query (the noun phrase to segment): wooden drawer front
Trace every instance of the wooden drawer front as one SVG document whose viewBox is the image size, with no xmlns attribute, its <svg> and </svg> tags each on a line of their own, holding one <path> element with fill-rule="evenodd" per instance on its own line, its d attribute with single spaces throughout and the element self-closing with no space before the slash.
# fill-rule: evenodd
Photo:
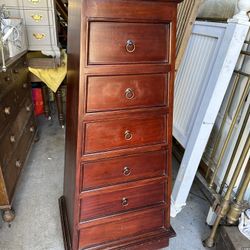
<svg viewBox="0 0 250 250">
<path fill-rule="evenodd" d="M 154 152 L 150 152 L 138 155 L 133 155 L 125 157 L 120 157 L 112 159 L 104 160 L 96 162 L 90 162 L 82 164 L 82 190 L 92 189 L 99 187 L 112 185 L 120 183 L 149 178 L 155 177 L 159 177 L 165 175 L 166 171 L 166 167 L 167 161 L 166 151 L 158 151 Z"/>
<path fill-rule="evenodd" d="M 92 153 L 96 152 L 113 150 L 127 147 L 131 147 L 163 143 L 166 141 L 166 116 L 158 116 L 158 117 L 139 119 L 138 118 L 107 121 L 88 123 L 86 124 L 85 147 L 85 153 Z"/>
<path fill-rule="evenodd" d="M 119 212 L 123 212 L 128 210 L 147 206 L 162 203 L 164 202 L 165 178 L 159 178 L 161 179 L 135 182 L 136 183 L 132 182 L 128 184 L 117 185 L 115 186 L 98 189 L 95 191 L 89 191 L 82 193 L 81 206 L 81 210 L 80 219 L 81 221 L 103 216 L 108 215 Z"/>
<path fill-rule="evenodd" d="M 88 64 L 113 64 L 136 63 L 164 63 L 168 62 L 169 32 L 169 25 L 164 23 L 160 24 L 140 23 L 126 23 L 104 22 L 90 22 L 89 41 L 89 51 Z M 128 45 L 130 40 L 133 45 Z"/>
<path fill-rule="evenodd" d="M 27 98 L 23 106 L 23 107 L 18 114 L 16 118 L 8 129 L 5 135 L 1 138 L 0 143 L 0 147 L 1 157 L 0 161 L 4 167 L 10 159 L 14 151 L 18 144 L 19 140 L 22 135 L 24 129 L 29 119 L 32 114 L 32 102 L 30 98 Z"/>
<path fill-rule="evenodd" d="M 26 96 L 28 92 L 31 94 L 31 87 L 29 82 L 28 81 L 28 69 L 26 60 L 21 60 L 18 64 L 14 66 L 12 70 L 13 80 L 14 81 L 16 85 L 15 90 L 16 96 L 15 100 L 18 106 L 19 105 L 23 102 L 24 97 Z"/>
<path fill-rule="evenodd" d="M 17 107 L 16 98 L 16 91 L 14 90 L 10 90 L 0 101 L 0 134 L 5 130 L 7 126 L 16 116 L 19 110 Z"/>
<path fill-rule="evenodd" d="M 154 0 L 148 1 L 136 1 L 132 0 L 128 1 L 120 0 L 111 0 L 107 1 L 99 0 L 86 0 L 87 4 L 86 9 L 86 13 L 88 17 L 103 18 L 111 18 L 120 19 L 122 18 L 135 20 L 133 19 L 151 20 L 155 20 L 159 21 L 160 20 L 167 21 L 171 20 L 175 17 L 176 11 L 174 4 L 168 2 L 160 1 L 155 2 Z"/>
<path fill-rule="evenodd" d="M 103 111 L 145 107 L 163 106 L 167 104 L 167 78 L 166 74 L 152 74 L 148 75 L 120 76 L 98 77 L 88 77 L 87 100 L 87 112 Z"/>
<path fill-rule="evenodd" d="M 4 94 L 11 88 L 13 87 L 14 83 L 13 78 L 11 72 L 11 70 L 7 70 L 6 72 L 0 72 L 0 100 Z"/>
<path fill-rule="evenodd" d="M 25 58 L 26 57 L 22 57 L 14 66 L 13 64 L 12 71 L 11 69 L 13 75 L 13 79 L 15 83 L 16 84 L 20 84 L 24 82 L 27 82 L 28 73 L 28 69 L 27 62 Z"/>
<path fill-rule="evenodd" d="M 20 172 L 23 167 L 28 153 L 36 131 L 36 126 L 33 116 L 27 124 L 24 130 L 21 138 L 16 149 L 14 154 L 8 164 L 4 169 L 3 167 L 3 174 L 7 191 L 10 198 L 12 198 L 14 191 Z"/>
<path fill-rule="evenodd" d="M 86 223 L 80 231 L 79 236 L 79 249 L 84 249 L 91 246 L 103 243 L 117 240 L 126 237 L 126 238 L 142 234 L 159 230 L 164 227 L 164 215 L 165 213 L 164 208 L 159 207 L 157 208 L 149 209 L 142 211 L 137 212 L 133 212 L 115 216 L 111 218 L 106 218 L 97 220 L 92 223 Z"/>
<path fill-rule="evenodd" d="M 31 90 L 29 89 L 28 85 L 18 85 L 11 89 L 0 101 L 0 122 L 1 120 L 0 127 L 0 138 L 2 133 L 6 130 L 10 123 L 13 123 L 18 113 L 23 106 L 26 105 L 25 107 L 30 107 L 30 110 L 32 110 L 31 94 Z M 26 95 L 30 100 L 28 104 L 25 104 L 25 101 Z"/>
</svg>

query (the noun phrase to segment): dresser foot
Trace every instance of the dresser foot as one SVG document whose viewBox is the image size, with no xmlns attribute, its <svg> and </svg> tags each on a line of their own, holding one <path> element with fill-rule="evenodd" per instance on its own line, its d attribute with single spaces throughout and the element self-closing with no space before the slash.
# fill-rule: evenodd
<svg viewBox="0 0 250 250">
<path fill-rule="evenodd" d="M 13 209 L 7 209 L 3 211 L 2 215 L 3 221 L 9 223 L 13 221 L 15 217 L 15 213 Z"/>
</svg>

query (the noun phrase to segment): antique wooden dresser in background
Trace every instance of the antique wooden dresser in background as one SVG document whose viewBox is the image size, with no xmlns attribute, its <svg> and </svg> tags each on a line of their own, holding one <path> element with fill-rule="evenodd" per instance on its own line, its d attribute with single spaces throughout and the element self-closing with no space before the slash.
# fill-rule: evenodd
<svg viewBox="0 0 250 250">
<path fill-rule="evenodd" d="M 158 249 L 169 245 L 169 238 L 175 235 L 170 223 L 171 163 L 173 97 L 175 52 L 176 12 L 178 0 L 69 0 L 69 8 L 68 53 L 69 57 L 67 101 L 66 148 L 64 190 L 64 196 L 59 199 L 63 230 L 66 249 Z"/>
<path fill-rule="evenodd" d="M 4 221 L 9 222 L 14 219 L 14 212 L 12 208 L 12 203 L 14 194 L 19 177 L 29 153 L 36 134 L 36 124 L 33 109 L 31 93 L 31 86 L 28 81 L 28 71 L 26 57 L 25 53 L 12 58 L 7 61 L 7 72 L 0 71 L 0 153 L 0 207 L 3 211 L 3 217 Z"/>
</svg>

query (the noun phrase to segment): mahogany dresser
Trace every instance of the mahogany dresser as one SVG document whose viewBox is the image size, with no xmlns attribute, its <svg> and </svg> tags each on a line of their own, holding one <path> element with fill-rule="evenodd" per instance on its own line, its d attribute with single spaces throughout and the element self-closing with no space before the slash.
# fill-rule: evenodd
<svg viewBox="0 0 250 250">
<path fill-rule="evenodd" d="M 176 235 L 170 225 L 171 159 L 172 134 L 173 92 L 175 53 L 176 13 L 178 0 L 69 0 L 68 73 L 65 169 L 64 194 L 59 200 L 65 247 L 72 250 L 83 249 L 159 249 L 169 245 L 169 238 Z"/>
<path fill-rule="evenodd" d="M 3 211 L 3 220 L 10 223 L 14 218 L 14 211 L 12 208 L 12 203 L 14 194 L 19 177 L 29 153 L 36 134 L 36 124 L 33 109 L 31 94 L 31 87 L 28 81 L 28 70 L 25 52 L 10 59 L 7 63 L 7 72 L 0 71 L 0 153 L 0 207 Z"/>
</svg>

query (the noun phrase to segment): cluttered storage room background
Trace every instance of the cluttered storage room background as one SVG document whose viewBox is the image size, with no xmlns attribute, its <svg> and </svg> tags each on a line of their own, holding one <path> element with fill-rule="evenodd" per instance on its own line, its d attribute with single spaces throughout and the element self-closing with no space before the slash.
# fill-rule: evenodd
<svg viewBox="0 0 250 250">
<path fill-rule="evenodd" d="M 188 250 L 214 249 L 219 250 L 250 249 L 250 74 L 250 0 L 0 0 L 0 211 L 0 250 L 51 250 L 104 249 L 155 250 L 159 249 Z"/>
</svg>

